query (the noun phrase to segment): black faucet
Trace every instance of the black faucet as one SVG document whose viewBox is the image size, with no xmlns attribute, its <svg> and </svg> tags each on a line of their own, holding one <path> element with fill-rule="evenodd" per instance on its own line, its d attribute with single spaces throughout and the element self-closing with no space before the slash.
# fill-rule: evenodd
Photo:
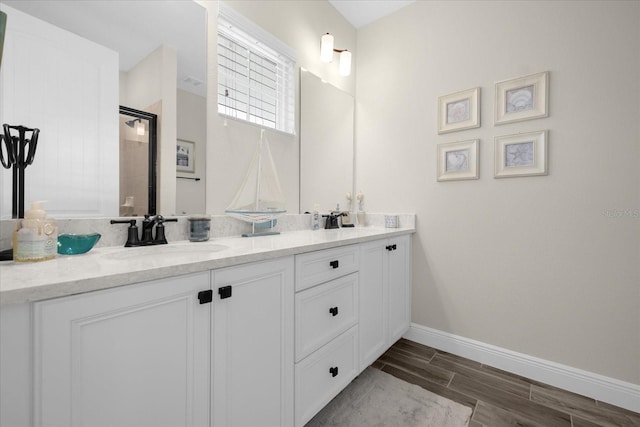
<svg viewBox="0 0 640 427">
<path fill-rule="evenodd" d="M 339 223 L 338 218 L 346 215 L 342 212 L 337 212 L 337 211 L 331 213 L 327 215 L 321 215 L 326 218 L 325 225 L 325 229 L 335 229 L 339 228 Z"/>
<path fill-rule="evenodd" d="M 167 244 L 164 225 L 165 222 L 178 222 L 177 218 L 165 218 L 161 215 L 151 216 L 145 214 L 142 223 L 142 238 L 139 240 L 138 233 L 138 228 L 136 224 L 136 219 L 124 220 L 110 220 L 111 224 L 116 224 L 127 223 L 131 225 L 128 228 L 128 238 L 125 247 L 141 246 Z M 155 225 L 155 237 L 153 234 L 153 229 Z"/>
</svg>

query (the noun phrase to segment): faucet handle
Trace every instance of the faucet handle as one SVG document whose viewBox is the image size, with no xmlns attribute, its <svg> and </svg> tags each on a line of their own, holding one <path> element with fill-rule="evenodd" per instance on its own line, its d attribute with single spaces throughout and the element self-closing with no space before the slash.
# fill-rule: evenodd
<svg viewBox="0 0 640 427">
<path fill-rule="evenodd" d="M 155 220 L 157 224 L 156 227 L 156 232 L 154 242 L 154 244 L 168 244 L 165 236 L 165 229 L 164 222 L 176 222 L 179 220 L 176 218 L 165 218 L 159 214 Z"/>
<path fill-rule="evenodd" d="M 138 234 L 138 230 L 137 223 L 136 219 L 132 219 L 128 220 L 111 220 L 110 223 L 113 224 L 129 224 L 127 240 L 124 247 L 140 246 L 140 242 Z"/>
</svg>

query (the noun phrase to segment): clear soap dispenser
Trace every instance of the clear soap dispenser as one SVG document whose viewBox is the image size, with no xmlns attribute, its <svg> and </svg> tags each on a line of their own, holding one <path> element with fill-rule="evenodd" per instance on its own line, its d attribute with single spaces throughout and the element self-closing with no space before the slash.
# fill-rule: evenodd
<svg viewBox="0 0 640 427">
<path fill-rule="evenodd" d="M 16 228 L 13 235 L 13 259 L 17 262 L 30 262 L 43 261 L 55 258 L 57 254 L 58 232 L 55 220 L 47 218 L 46 212 L 42 209 L 42 201 L 32 202 L 30 209 L 26 211 L 22 220 L 17 222 Z"/>
</svg>

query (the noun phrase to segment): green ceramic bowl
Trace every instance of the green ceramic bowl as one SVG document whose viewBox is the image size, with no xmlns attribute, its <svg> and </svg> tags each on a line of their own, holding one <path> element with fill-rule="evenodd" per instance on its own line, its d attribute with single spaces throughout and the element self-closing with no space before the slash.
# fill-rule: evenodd
<svg viewBox="0 0 640 427">
<path fill-rule="evenodd" d="M 100 233 L 93 233 L 91 234 L 62 234 L 58 236 L 58 246 L 57 250 L 58 254 L 69 255 L 82 254 L 91 250 L 101 237 Z"/>
</svg>

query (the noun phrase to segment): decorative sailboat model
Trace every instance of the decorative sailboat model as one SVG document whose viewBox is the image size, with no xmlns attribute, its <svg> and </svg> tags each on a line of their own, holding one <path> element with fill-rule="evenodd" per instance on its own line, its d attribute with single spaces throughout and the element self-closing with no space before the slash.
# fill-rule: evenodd
<svg viewBox="0 0 640 427">
<path fill-rule="evenodd" d="M 252 232 L 241 235 L 245 237 L 249 237 L 279 234 L 279 232 L 269 230 L 277 224 L 277 218 L 286 213 L 286 202 L 280 184 L 264 129 L 262 129 L 259 142 L 243 182 L 234 199 L 224 212 L 230 216 L 246 222 L 252 223 Z M 256 233 L 256 228 L 263 230 Z"/>
</svg>

